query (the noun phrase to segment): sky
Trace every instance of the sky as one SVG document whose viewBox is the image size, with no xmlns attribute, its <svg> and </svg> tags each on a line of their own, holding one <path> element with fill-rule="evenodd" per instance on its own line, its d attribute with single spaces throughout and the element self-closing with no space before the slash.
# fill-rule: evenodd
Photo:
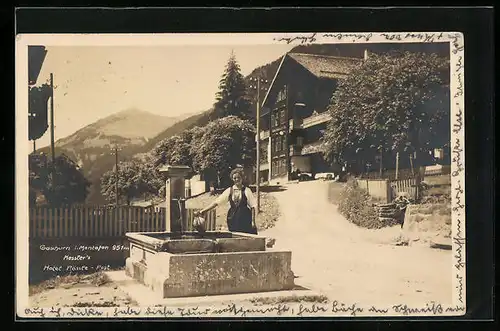
<svg viewBox="0 0 500 331">
<path fill-rule="evenodd" d="M 54 92 L 54 110 L 55 140 L 65 137 L 86 126 L 100 119 L 129 108 L 135 108 L 155 114 L 174 117 L 184 114 L 197 113 L 209 109 L 214 103 L 219 81 L 232 50 L 241 68 L 241 72 L 245 76 L 258 66 L 264 65 L 277 59 L 291 49 L 295 45 L 275 44 L 265 45 L 175 45 L 157 46 L 48 46 L 46 57 L 36 84 L 40 85 L 49 80 L 50 73 L 53 73 L 54 84 L 56 88 Z M 50 129 L 36 142 L 37 149 L 50 145 Z"/>
</svg>

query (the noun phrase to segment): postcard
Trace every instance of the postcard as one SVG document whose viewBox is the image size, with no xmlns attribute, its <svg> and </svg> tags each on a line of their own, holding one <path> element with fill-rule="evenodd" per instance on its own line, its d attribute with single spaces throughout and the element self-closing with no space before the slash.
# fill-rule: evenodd
<svg viewBox="0 0 500 331">
<path fill-rule="evenodd" d="M 464 36 L 456 31 L 367 33 L 314 32 L 310 33 L 82 34 L 19 34 L 16 39 L 16 311 L 19 318 L 87 318 L 278 318 L 434 316 L 464 316 L 466 309 L 465 209 Z"/>
</svg>

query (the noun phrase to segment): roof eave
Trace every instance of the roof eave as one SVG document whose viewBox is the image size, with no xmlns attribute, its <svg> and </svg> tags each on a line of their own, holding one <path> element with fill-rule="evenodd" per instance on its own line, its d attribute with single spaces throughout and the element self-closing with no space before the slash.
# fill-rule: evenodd
<svg viewBox="0 0 500 331">
<path fill-rule="evenodd" d="M 278 68 L 268 89 L 266 94 L 261 104 L 261 105 L 263 108 L 267 101 L 271 90 L 279 74 L 283 64 L 285 60 L 288 56 L 288 53 L 286 53 L 283 57 Z"/>
</svg>

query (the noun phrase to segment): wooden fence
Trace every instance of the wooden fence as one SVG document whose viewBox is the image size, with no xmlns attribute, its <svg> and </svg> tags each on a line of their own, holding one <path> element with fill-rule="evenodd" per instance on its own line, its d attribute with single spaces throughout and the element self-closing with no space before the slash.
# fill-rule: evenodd
<svg viewBox="0 0 500 331">
<path fill-rule="evenodd" d="M 383 202 L 391 202 L 391 192 L 390 185 L 387 183 L 390 181 L 383 179 L 374 179 L 370 180 L 364 179 L 357 179 L 358 187 L 362 189 L 368 193 L 371 197 Z"/>
<path fill-rule="evenodd" d="M 407 193 L 413 200 L 418 200 L 420 194 L 419 189 L 418 178 L 409 178 L 407 179 L 396 180 L 380 179 L 371 180 L 365 179 L 357 179 L 358 188 L 359 187 L 364 190 L 374 198 L 378 200 L 386 202 L 390 202 L 400 194 L 403 193 Z"/>
<path fill-rule="evenodd" d="M 426 166 L 415 169 L 413 171 L 410 169 L 400 169 L 398 172 L 398 180 L 411 179 L 416 177 L 419 173 L 421 177 L 430 176 L 443 175 L 450 174 L 451 167 L 448 165 L 429 165 L 431 166 Z M 377 179 L 381 179 L 396 180 L 396 173 L 395 169 L 383 170 L 382 176 L 380 176 L 380 172 L 376 171 L 360 174 L 358 178 L 369 180 Z"/>
<path fill-rule="evenodd" d="M 392 195 L 391 200 L 395 198 L 402 193 L 407 193 L 413 200 L 418 200 L 419 194 L 419 184 L 417 178 L 409 178 L 411 179 L 394 180 L 389 182 L 391 187 Z"/>
<path fill-rule="evenodd" d="M 129 232 L 159 232 L 165 230 L 166 214 L 165 208 L 154 208 L 132 207 L 127 206 L 116 208 L 94 206 L 88 207 L 78 206 L 80 207 L 62 208 L 55 208 L 45 207 L 31 208 L 29 212 L 29 238 L 54 238 L 77 237 L 120 237 Z M 192 229 L 192 225 L 195 209 L 186 209 L 185 222 L 183 228 L 188 231 Z M 216 226 L 216 214 L 215 210 L 211 210 L 207 215 L 207 230 L 215 230 Z"/>
</svg>

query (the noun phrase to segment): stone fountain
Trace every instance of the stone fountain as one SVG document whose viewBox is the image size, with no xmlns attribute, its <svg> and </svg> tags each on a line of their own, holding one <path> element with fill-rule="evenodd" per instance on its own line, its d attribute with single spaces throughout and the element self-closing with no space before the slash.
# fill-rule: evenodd
<svg viewBox="0 0 500 331">
<path fill-rule="evenodd" d="M 294 288 L 294 277 L 291 268 L 291 251 L 266 250 L 265 237 L 250 234 L 222 231 L 190 232 L 183 229 L 185 213 L 185 179 L 190 175 L 190 168 L 183 166 L 167 166 L 160 170 L 166 175 L 166 192 L 167 210 L 166 228 L 164 232 L 143 232 L 126 234 L 130 244 L 130 256 L 126 261 L 126 274 L 142 283 L 151 289 L 155 296 L 162 298 L 184 297 L 290 290 Z"/>
</svg>

